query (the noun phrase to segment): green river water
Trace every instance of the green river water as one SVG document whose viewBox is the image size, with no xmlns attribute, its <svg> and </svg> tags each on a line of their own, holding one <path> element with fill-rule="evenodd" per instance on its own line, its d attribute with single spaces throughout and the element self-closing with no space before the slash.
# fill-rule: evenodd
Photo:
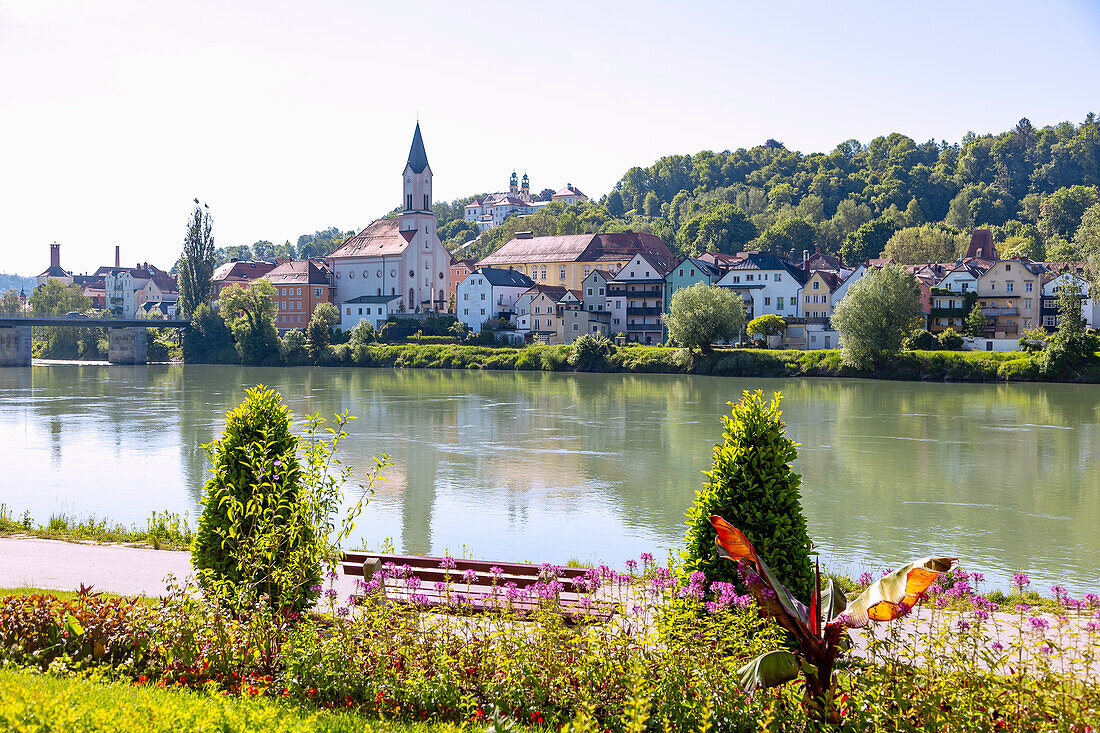
<svg viewBox="0 0 1100 733">
<path fill-rule="evenodd" d="M 280 389 L 295 415 L 343 411 L 356 415 L 342 458 L 358 470 L 371 467 L 374 454 L 390 453 L 394 463 L 358 525 L 353 540 L 377 547 L 389 537 L 398 551 L 565 563 L 571 559 L 621 565 L 626 558 L 678 548 L 684 534 L 683 517 L 721 436 L 720 416 L 744 389 L 780 390 L 789 434 L 802 445 L 796 468 L 803 476 L 803 505 L 812 536 L 828 568 L 855 574 L 877 571 L 926 554 L 957 554 L 968 568 L 985 572 L 988 586 L 1005 587 L 1012 572 L 1023 568 L 1043 591 L 1056 581 L 1079 593 L 1100 588 L 1100 386 L 1051 384 L 937 384 L 856 380 L 781 380 L 673 376 L 158 365 L 139 367 L 52 364 L 0 370 L 0 499 L 15 515 L 27 510 L 40 522 L 57 513 L 142 524 L 152 509 L 196 513 L 207 464 L 202 445 L 218 435 L 225 411 L 241 402 L 244 388 L 260 382 Z"/>
</svg>

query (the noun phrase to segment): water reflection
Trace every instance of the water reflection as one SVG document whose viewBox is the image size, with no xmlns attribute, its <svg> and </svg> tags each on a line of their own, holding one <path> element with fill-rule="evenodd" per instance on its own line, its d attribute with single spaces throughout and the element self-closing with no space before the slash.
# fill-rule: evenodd
<svg viewBox="0 0 1100 733">
<path fill-rule="evenodd" d="M 844 571 L 889 566 L 916 554 L 955 553 L 1003 581 L 1017 568 L 1027 568 L 1037 583 L 1063 582 L 1079 589 L 1099 587 L 1100 472 L 1090 453 L 1100 442 L 1100 389 L 1077 385 L 971 385 L 813 380 L 686 378 L 663 375 L 619 375 L 168 366 L 51 366 L 0 370 L 0 439 L 13 459 L 0 486 L 0 501 L 43 520 L 56 510 L 140 523 L 153 508 L 196 513 L 208 462 L 201 446 L 219 433 L 225 412 L 239 403 L 246 387 L 260 382 L 279 388 L 295 415 L 346 411 L 356 416 L 343 458 L 361 474 L 372 467 L 372 456 L 390 452 L 395 463 L 357 527 L 355 540 L 376 546 L 387 536 L 407 552 L 467 551 L 483 557 L 563 562 L 571 558 L 618 561 L 641 552 L 677 547 L 683 535 L 683 516 L 721 435 L 720 417 L 744 389 L 782 390 L 789 432 L 802 446 L 799 462 L 808 525 L 828 564 Z"/>
</svg>

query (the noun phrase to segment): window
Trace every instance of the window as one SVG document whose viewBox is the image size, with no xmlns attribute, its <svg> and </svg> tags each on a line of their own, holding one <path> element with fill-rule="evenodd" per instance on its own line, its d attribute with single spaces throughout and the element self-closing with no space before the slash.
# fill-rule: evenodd
<svg viewBox="0 0 1100 733">
<path fill-rule="evenodd" d="M 545 280 L 547 277 L 547 269 L 544 265 L 542 268 L 541 266 L 541 272 L 540 279 Z"/>
<path fill-rule="evenodd" d="M 1009 281 L 1007 282 L 1006 283 L 1006 292 L 1010 293 L 1014 291 L 1014 283 L 1013 281 Z"/>
<path fill-rule="evenodd" d="M 1006 272 L 1010 272 L 1011 270 L 1011 266 L 1010 264 L 1006 264 L 1005 269 Z"/>
<path fill-rule="evenodd" d="M 777 297 L 777 309 L 783 309 L 784 307 L 784 298 L 782 297 Z"/>
<path fill-rule="evenodd" d="M 485 309 L 484 308 L 480 309 L 480 315 L 485 315 Z"/>
<path fill-rule="evenodd" d="M 564 266 L 560 266 L 559 271 L 559 279 L 564 281 L 566 277 L 566 267 Z"/>
<path fill-rule="evenodd" d="M 430 208 L 429 203 L 429 198 L 428 194 L 424 194 L 423 197 L 423 208 L 424 210 L 428 210 Z"/>
<path fill-rule="evenodd" d="M 485 293 L 484 292 L 480 294 L 480 298 L 483 302 L 486 298 Z"/>
<path fill-rule="evenodd" d="M 1057 323 L 1057 318 L 1053 315 L 1043 316 L 1043 326 L 1050 327 L 1056 327 Z"/>
<path fill-rule="evenodd" d="M 764 304 L 765 306 L 769 306 L 770 304 L 770 297 L 765 297 L 764 300 Z"/>
<path fill-rule="evenodd" d="M 605 290 L 603 287 L 599 287 L 597 291 L 597 294 L 601 296 L 605 295 Z"/>
<path fill-rule="evenodd" d="M 358 312 L 357 314 L 361 316 L 362 314 L 363 316 L 363 310 L 360 306 L 357 310 Z"/>
<path fill-rule="evenodd" d="M 469 311 L 468 308 L 464 308 L 464 315 L 469 315 Z"/>
<path fill-rule="evenodd" d="M 579 327 L 577 323 L 573 323 L 572 326 L 572 330 L 574 331 L 578 331 L 579 329 Z"/>
<path fill-rule="evenodd" d="M 468 300 L 468 293 L 463 293 L 463 300 Z"/>
<path fill-rule="evenodd" d="M 811 289 L 817 290 L 819 289 L 819 285 L 820 285 L 819 281 L 814 281 L 813 284 L 813 288 Z"/>
<path fill-rule="evenodd" d="M 811 301 L 811 296 L 805 294 L 804 299 L 804 303 L 808 305 Z"/>
<path fill-rule="evenodd" d="M 410 193 L 408 194 L 407 195 L 406 206 L 406 210 L 412 210 L 412 194 Z"/>
<path fill-rule="evenodd" d="M 682 277 L 684 276 L 684 269 L 682 268 L 680 268 L 679 272 L 679 276 Z"/>
<path fill-rule="evenodd" d="M 695 275 L 695 271 L 696 270 L 692 269 L 690 271 L 690 276 L 694 277 Z"/>
<path fill-rule="evenodd" d="M 583 274 L 586 279 L 589 275 L 591 270 L 590 266 L 586 265 L 585 265 L 583 269 Z"/>
<path fill-rule="evenodd" d="M 967 292 L 969 287 L 969 283 L 965 282 L 961 283 L 961 291 L 963 292 Z"/>
<path fill-rule="evenodd" d="M 732 278 L 734 283 L 739 283 L 740 281 L 740 276 L 733 276 L 733 278 Z"/>
<path fill-rule="evenodd" d="M 321 288 L 317 287 L 315 288 L 314 289 L 314 296 L 316 297 L 320 297 L 322 293 L 321 292 Z"/>
<path fill-rule="evenodd" d="M 749 282 L 753 281 L 755 275 L 749 274 L 747 275 L 746 276 L 746 281 Z"/>
<path fill-rule="evenodd" d="M 1032 299 L 1025 299 L 1024 302 L 1024 306 L 1027 310 L 1032 308 Z"/>
<path fill-rule="evenodd" d="M 346 315 L 351 315 L 351 309 L 349 306 L 346 310 Z"/>
<path fill-rule="evenodd" d="M 588 287 L 586 291 L 588 296 L 592 296 L 593 294 L 593 288 L 589 287 Z"/>
<path fill-rule="evenodd" d="M 1031 281 L 1027 281 L 1026 283 L 1025 281 L 1025 292 L 1032 292 L 1033 284 Z"/>
</svg>

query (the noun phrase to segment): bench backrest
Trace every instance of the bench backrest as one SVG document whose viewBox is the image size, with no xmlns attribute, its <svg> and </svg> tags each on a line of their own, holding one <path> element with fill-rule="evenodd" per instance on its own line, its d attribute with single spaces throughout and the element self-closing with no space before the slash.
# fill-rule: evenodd
<svg viewBox="0 0 1100 733">
<path fill-rule="evenodd" d="M 480 586 L 514 583 L 518 587 L 525 587 L 550 579 L 541 566 L 528 563 L 514 563 L 452 558 L 447 565 L 453 563 L 453 568 L 442 568 L 445 558 L 437 557 L 348 552 L 344 554 L 344 573 L 350 575 L 362 575 L 362 564 L 369 559 L 377 559 L 382 567 L 392 562 L 395 566 L 409 568 L 408 573 L 424 582 L 450 582 L 457 585 L 465 584 L 464 575 L 467 571 L 473 571 L 476 579 L 470 584 Z M 577 591 L 592 571 L 587 568 L 561 567 L 556 569 L 556 579 L 566 591 Z M 500 572 L 495 574 L 491 568 L 497 568 Z"/>
</svg>

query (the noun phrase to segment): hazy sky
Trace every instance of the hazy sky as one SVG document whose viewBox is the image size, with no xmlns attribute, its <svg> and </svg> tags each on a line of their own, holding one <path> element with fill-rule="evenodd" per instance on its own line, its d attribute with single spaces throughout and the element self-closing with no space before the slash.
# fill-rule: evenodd
<svg viewBox="0 0 1100 733">
<path fill-rule="evenodd" d="M 620 2 L 561 3 L 401 2 L 72 2 L 0 0 L 0 271 L 35 275 L 48 265 L 48 242 L 60 241 L 63 266 L 80 273 L 111 262 L 114 244 L 121 245 L 124 265 L 145 260 L 169 268 L 178 254 L 193 197 L 208 202 L 218 245 L 281 241 L 330 226 L 360 228 L 399 203 L 402 170 L 418 113 L 439 196 L 447 199 L 506 187 L 511 169 L 529 172 L 534 190 L 572 183 L 595 198 L 606 193 L 627 169 L 667 154 L 752 147 L 770 137 L 804 152 L 828 151 L 847 137 L 864 141 L 895 130 L 922 140 L 958 140 L 968 131 L 1001 132 L 1026 115 L 1037 127 L 1100 111 L 1100 2 L 1079 0 L 902 3 Z"/>
</svg>

